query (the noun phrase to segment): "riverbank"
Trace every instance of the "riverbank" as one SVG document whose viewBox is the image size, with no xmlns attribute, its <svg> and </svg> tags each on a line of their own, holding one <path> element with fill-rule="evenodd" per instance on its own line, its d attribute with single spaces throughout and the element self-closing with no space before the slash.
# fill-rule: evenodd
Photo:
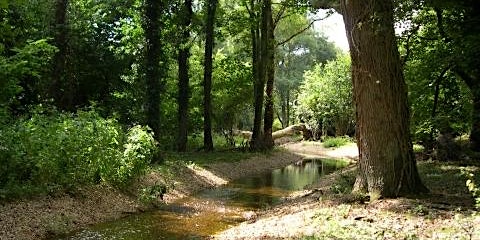
<svg viewBox="0 0 480 240">
<path fill-rule="evenodd" d="M 166 163 L 160 170 L 155 168 L 126 190 L 120 191 L 107 186 L 96 186 L 80 189 L 74 192 L 36 198 L 0 204 L 0 239 L 40 239 L 72 231 L 93 224 L 123 217 L 146 209 L 157 204 L 169 203 L 205 188 L 211 188 L 225 184 L 234 179 L 266 172 L 283 167 L 303 159 L 306 156 L 295 152 L 295 148 L 302 146 L 300 145 L 288 150 L 282 149 L 263 154 L 256 154 L 249 158 L 234 162 L 230 159 L 220 159 L 210 163 L 197 164 L 186 159 L 179 163 L 172 161 Z M 150 198 L 147 205 L 144 200 L 145 189 L 156 185 L 167 186 L 167 192 L 160 200 L 160 195 L 151 194 L 155 199 Z M 323 155 L 334 150 L 326 150 L 322 148 L 317 148 L 323 150 L 317 154 Z"/>
<path fill-rule="evenodd" d="M 370 239 L 463 239 L 480 240 L 480 214 L 474 205 L 474 201 L 465 184 L 466 179 L 461 173 L 462 169 L 466 168 L 478 175 L 480 171 L 478 163 L 423 161 L 419 161 L 418 166 L 420 174 L 425 184 L 432 192 L 419 196 L 405 197 L 393 199 L 382 199 L 370 203 L 366 197 L 351 195 L 348 188 L 352 186 L 355 178 L 354 166 L 324 177 L 321 181 L 311 186 L 306 190 L 300 191 L 280 205 L 262 212 L 258 212 L 255 221 L 244 222 L 234 227 L 216 234 L 213 239 L 231 240 L 248 239 Z"/>
</svg>

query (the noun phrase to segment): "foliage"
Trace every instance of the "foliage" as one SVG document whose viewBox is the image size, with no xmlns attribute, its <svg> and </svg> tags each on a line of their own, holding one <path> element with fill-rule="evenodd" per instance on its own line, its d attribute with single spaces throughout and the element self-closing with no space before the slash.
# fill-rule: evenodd
<svg viewBox="0 0 480 240">
<path fill-rule="evenodd" d="M 475 181 L 474 174 L 466 168 L 462 168 L 461 171 L 462 173 L 467 179 L 465 184 L 469 191 L 471 193 L 475 200 L 475 204 L 476 208 L 480 208 L 480 188 Z"/>
<path fill-rule="evenodd" d="M 320 127 L 325 130 L 330 127 L 334 128 L 337 135 L 346 135 L 352 126 L 354 119 L 354 110 L 352 102 L 352 89 L 350 71 L 350 58 L 346 55 L 341 55 L 334 61 L 330 61 L 325 64 L 319 64 L 312 70 L 306 72 L 304 76 L 305 81 L 301 88 L 301 92 L 298 98 L 298 105 L 296 111 L 298 118 L 315 128 Z"/>
<path fill-rule="evenodd" d="M 47 84 L 42 76 L 45 74 L 45 68 L 49 63 L 56 49 L 55 47 L 47 43 L 47 39 L 43 39 L 35 41 L 29 41 L 26 45 L 21 48 L 16 48 L 12 49 L 13 55 L 9 57 L 2 56 L 3 51 L 0 47 L 0 79 L 3 79 L 0 82 L 0 118 L 4 120 L 8 113 L 8 110 L 11 110 L 20 108 L 19 103 L 23 103 L 24 105 L 26 95 L 30 92 L 34 91 L 33 86 L 37 88 L 46 88 Z"/>
<path fill-rule="evenodd" d="M 340 147 L 345 145 L 351 142 L 351 139 L 348 137 L 326 137 L 323 142 L 323 146 L 327 148 L 336 147 Z"/>
<path fill-rule="evenodd" d="M 125 132 L 114 119 L 103 119 L 94 111 L 79 111 L 75 114 L 69 113 L 61 113 L 54 110 L 43 111 L 37 109 L 31 116 L 20 119 L 14 123 L 0 127 L 0 159 L 1 163 L 0 174 L 0 185 L 4 195 L 10 194 L 10 190 L 19 186 L 42 191 L 54 191 L 60 189 L 71 189 L 86 184 L 106 182 L 118 185 L 126 184 L 132 178 L 143 172 L 153 157 L 155 146 L 152 136 L 144 127 L 136 126 Z"/>
<path fill-rule="evenodd" d="M 277 59 L 275 77 L 275 92 L 280 101 L 277 107 L 281 107 L 281 114 L 280 118 L 282 122 L 282 126 L 286 128 L 292 117 L 287 109 L 293 104 L 298 93 L 300 86 L 304 80 L 303 75 L 305 71 L 313 68 L 316 64 L 325 63 L 329 60 L 333 60 L 337 54 L 333 43 L 328 41 L 326 37 L 319 33 L 311 29 L 307 29 L 306 31 L 281 45 L 277 46 L 275 55 Z M 310 20 L 305 13 L 294 12 L 296 10 L 289 9 L 285 16 L 277 25 L 275 29 L 275 35 L 278 42 L 283 42 L 297 33 L 308 25 Z"/>
<path fill-rule="evenodd" d="M 144 204 L 151 204 L 156 202 L 159 198 L 162 199 L 164 194 L 166 193 L 167 189 L 165 185 L 151 185 L 153 186 L 148 186 L 139 190 L 138 197 L 140 201 Z"/>
<path fill-rule="evenodd" d="M 472 55 L 478 55 L 478 27 L 472 27 L 475 21 L 469 18 L 469 8 L 468 4 L 452 1 L 422 1 L 421 5 L 414 1 L 402 1 L 396 9 L 396 17 L 399 24 L 403 24 L 403 31 L 399 36 L 399 46 L 404 59 L 405 79 L 409 87 L 409 100 L 412 111 L 412 121 L 411 130 L 416 140 L 421 141 L 431 141 L 438 135 L 442 128 L 449 127 L 456 133 L 461 134 L 466 133 L 470 130 L 472 119 L 472 98 L 474 94 L 463 79 L 458 74 L 458 69 L 468 72 L 477 66 L 478 58 Z"/>
</svg>

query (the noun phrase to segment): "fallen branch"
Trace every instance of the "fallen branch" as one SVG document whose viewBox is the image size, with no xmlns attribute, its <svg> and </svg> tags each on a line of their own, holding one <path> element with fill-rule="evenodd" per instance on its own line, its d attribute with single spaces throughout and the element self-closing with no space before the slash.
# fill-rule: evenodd
<svg viewBox="0 0 480 240">
<path fill-rule="evenodd" d="M 280 130 L 273 132 L 272 135 L 273 140 L 288 136 L 292 136 L 297 133 L 301 132 L 304 136 L 308 136 L 309 131 L 310 132 L 305 125 L 305 124 L 301 123 L 300 124 L 296 124 Z M 250 140 L 253 132 L 249 131 L 237 130 L 233 130 L 233 134 L 236 136 L 240 136 L 244 139 L 246 140 Z"/>
</svg>

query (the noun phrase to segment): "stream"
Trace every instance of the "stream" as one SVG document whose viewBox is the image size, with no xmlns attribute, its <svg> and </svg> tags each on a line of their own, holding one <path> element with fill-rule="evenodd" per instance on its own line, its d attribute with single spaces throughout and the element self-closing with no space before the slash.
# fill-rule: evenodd
<svg viewBox="0 0 480 240">
<path fill-rule="evenodd" d="M 64 236 L 60 236 L 54 239 L 71 239 L 75 240 L 100 239 L 132 240 L 137 239 L 202 239 L 255 217 L 255 211 L 269 208 L 281 203 L 283 199 L 295 191 L 298 191 L 317 181 L 323 176 L 346 166 L 347 162 L 341 160 L 321 159 L 310 159 L 261 175 L 246 177 L 233 181 L 226 185 L 218 188 L 203 190 L 192 196 L 181 199 L 171 204 L 163 206 L 154 211 L 133 215 L 113 221 L 98 224 Z"/>
</svg>

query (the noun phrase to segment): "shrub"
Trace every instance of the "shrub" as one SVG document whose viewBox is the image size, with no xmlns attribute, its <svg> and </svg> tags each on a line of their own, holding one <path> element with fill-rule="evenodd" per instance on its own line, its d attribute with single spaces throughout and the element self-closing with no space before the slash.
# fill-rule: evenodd
<svg viewBox="0 0 480 240">
<path fill-rule="evenodd" d="M 352 102 L 352 85 L 350 69 L 351 61 L 349 55 L 341 55 L 336 60 L 327 62 L 326 64 L 318 64 L 311 70 L 305 72 L 304 77 L 305 81 L 301 87 L 300 93 L 298 97 L 298 103 L 295 107 L 295 113 L 300 120 L 315 128 L 319 127 L 323 130 L 331 129 L 334 130 L 335 134 L 340 136 L 349 133 L 354 125 L 354 106 Z"/>
<path fill-rule="evenodd" d="M 334 147 L 338 147 L 343 146 L 350 142 L 351 142 L 350 138 L 346 137 L 326 137 L 323 143 L 323 146 L 327 148 Z"/>
<path fill-rule="evenodd" d="M 475 201 L 475 207 L 479 209 L 480 209 L 480 188 L 475 181 L 475 176 L 472 171 L 471 171 L 466 168 L 462 168 L 461 171 L 462 175 L 463 175 L 467 178 L 466 182 L 466 186 L 473 197 Z"/>
<path fill-rule="evenodd" d="M 11 124 L 0 127 L 0 188 L 6 194 L 16 192 L 11 190 L 23 187 L 29 192 L 40 189 L 46 191 L 61 189 L 71 189 L 81 185 L 98 183 L 103 181 L 117 185 L 127 182 L 145 169 L 153 156 L 154 147 L 154 141 L 151 135 L 145 128 L 138 126 L 132 128 L 126 133 L 114 119 L 105 119 L 101 117 L 94 111 L 80 111 L 76 114 L 68 113 L 60 113 L 54 110 L 49 113 L 35 111 L 31 117 L 21 119 Z"/>
</svg>

